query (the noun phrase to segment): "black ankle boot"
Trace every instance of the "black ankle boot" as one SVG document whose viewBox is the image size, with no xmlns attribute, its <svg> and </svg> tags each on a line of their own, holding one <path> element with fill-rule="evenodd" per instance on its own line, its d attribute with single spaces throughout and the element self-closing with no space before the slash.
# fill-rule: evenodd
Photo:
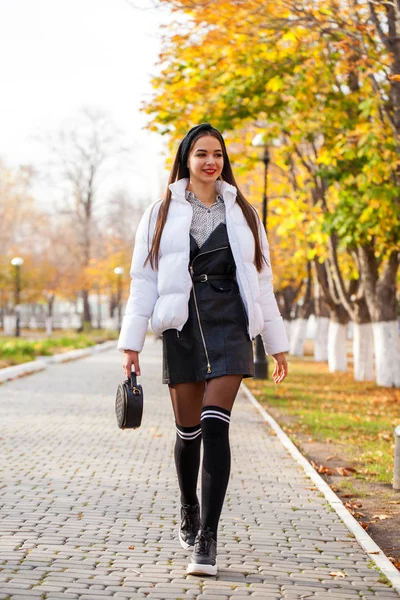
<svg viewBox="0 0 400 600">
<path fill-rule="evenodd" d="M 198 575 L 217 575 L 217 563 L 216 559 L 217 551 L 217 544 L 212 531 L 208 527 L 205 529 L 200 529 L 196 537 L 193 552 L 187 569 L 187 573 Z"/>
<path fill-rule="evenodd" d="M 193 505 L 189 505 L 183 504 L 181 507 L 181 523 L 179 531 L 179 538 L 181 546 L 185 549 L 187 549 L 194 546 L 195 539 L 200 527 L 200 509 L 199 504 Z"/>
</svg>

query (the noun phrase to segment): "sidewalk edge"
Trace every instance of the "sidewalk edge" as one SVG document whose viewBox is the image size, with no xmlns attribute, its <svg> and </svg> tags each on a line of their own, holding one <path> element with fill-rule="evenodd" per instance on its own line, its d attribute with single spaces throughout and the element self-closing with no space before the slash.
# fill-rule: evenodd
<svg viewBox="0 0 400 600">
<path fill-rule="evenodd" d="M 329 503 L 370 558 L 387 578 L 395 590 L 400 594 L 400 573 L 380 548 L 347 509 L 341 500 L 301 453 L 276 421 L 261 405 L 242 381 L 241 388 L 247 398 L 259 412 L 263 418 L 274 431 L 282 444 L 288 451 L 296 461 L 304 470 L 306 474 L 315 484 L 318 489 L 325 497 Z"/>
<path fill-rule="evenodd" d="M 27 376 L 46 369 L 49 364 L 62 363 L 86 357 L 99 352 L 108 350 L 114 347 L 116 348 L 117 340 L 108 340 L 108 341 L 101 343 L 82 349 L 77 349 L 64 353 L 60 353 L 45 357 L 40 358 L 37 360 L 24 363 L 0 369 L 0 385 L 8 381 L 14 380 L 20 377 Z"/>
</svg>

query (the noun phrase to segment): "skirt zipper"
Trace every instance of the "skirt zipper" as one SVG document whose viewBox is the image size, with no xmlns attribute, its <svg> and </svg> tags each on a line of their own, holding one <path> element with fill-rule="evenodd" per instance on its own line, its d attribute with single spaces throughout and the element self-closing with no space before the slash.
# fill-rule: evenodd
<svg viewBox="0 0 400 600">
<path fill-rule="evenodd" d="M 250 336 L 249 325 L 249 321 L 248 317 L 244 304 L 243 300 L 240 294 L 240 289 L 239 291 L 239 295 L 241 302 L 242 307 L 245 318 L 246 327 L 249 338 Z"/>
<path fill-rule="evenodd" d="M 206 356 L 207 362 L 207 373 L 211 373 L 211 363 L 210 365 L 209 357 L 205 340 L 201 323 L 197 301 L 194 282 L 193 285 L 193 292 L 198 322 L 201 335 Z M 226 246 L 219 248 L 201 253 L 196 256 L 193 260 L 191 265 L 189 266 L 191 275 L 193 276 L 194 272 L 193 268 L 193 264 L 196 259 L 197 258 L 202 255 L 220 250 L 228 248 L 230 246 Z"/>
</svg>

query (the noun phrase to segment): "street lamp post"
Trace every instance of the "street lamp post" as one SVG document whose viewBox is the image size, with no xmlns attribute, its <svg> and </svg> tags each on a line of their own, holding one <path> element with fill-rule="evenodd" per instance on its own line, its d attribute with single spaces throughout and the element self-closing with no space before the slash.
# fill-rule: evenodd
<svg viewBox="0 0 400 600">
<path fill-rule="evenodd" d="M 121 302 L 122 290 L 122 276 L 124 272 L 124 271 L 123 267 L 115 267 L 114 272 L 117 276 L 117 293 L 118 315 L 118 330 L 120 330 L 121 329 L 122 319 Z"/>
<path fill-rule="evenodd" d="M 18 337 L 20 336 L 20 293 L 21 289 L 20 272 L 20 268 L 24 261 L 22 257 L 15 257 L 11 260 L 11 264 L 15 267 L 15 311 L 16 317 L 15 336 Z"/>
<path fill-rule="evenodd" d="M 264 184 L 262 210 L 262 221 L 266 231 L 267 231 L 267 218 L 268 214 L 267 210 L 268 206 L 267 204 L 268 200 L 267 195 L 267 184 L 268 168 L 270 160 L 269 149 L 267 143 L 265 142 L 263 134 L 257 134 L 253 140 L 252 144 L 253 146 L 263 148 L 263 154 L 261 159 L 264 164 Z M 255 340 L 255 357 L 254 361 L 255 379 L 268 379 L 268 360 L 265 351 L 261 335 L 258 335 Z"/>
</svg>

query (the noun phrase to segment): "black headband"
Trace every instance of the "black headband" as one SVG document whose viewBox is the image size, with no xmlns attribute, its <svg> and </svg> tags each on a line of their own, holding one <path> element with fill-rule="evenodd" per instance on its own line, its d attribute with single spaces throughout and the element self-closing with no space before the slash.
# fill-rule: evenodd
<svg viewBox="0 0 400 600">
<path fill-rule="evenodd" d="M 187 160 L 190 148 L 193 140 L 199 133 L 209 131 L 218 131 L 208 123 L 203 123 L 190 129 L 182 141 L 180 145 L 179 151 L 180 155 L 180 164 L 186 167 Z"/>
</svg>

